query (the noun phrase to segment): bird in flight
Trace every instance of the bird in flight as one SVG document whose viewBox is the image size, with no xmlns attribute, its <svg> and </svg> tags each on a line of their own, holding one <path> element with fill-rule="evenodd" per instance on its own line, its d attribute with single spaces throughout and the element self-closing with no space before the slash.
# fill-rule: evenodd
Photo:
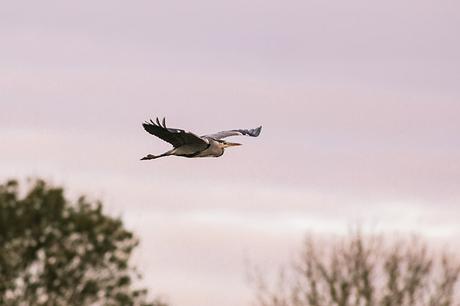
<svg viewBox="0 0 460 306">
<path fill-rule="evenodd" d="M 155 155 L 149 154 L 140 160 L 149 160 L 172 155 L 191 158 L 198 157 L 218 157 L 224 154 L 224 148 L 242 145 L 239 143 L 228 142 L 222 139 L 231 136 L 243 135 L 247 136 L 256 137 L 261 133 L 262 126 L 252 129 L 238 129 L 218 132 L 218 133 L 201 136 L 195 134 L 181 129 L 171 128 L 166 126 L 165 118 L 163 118 L 162 123 L 157 117 L 155 123 L 153 120 L 147 121 L 142 124 L 145 130 L 149 133 L 169 143 L 173 146 L 173 149 L 159 155 Z"/>
</svg>

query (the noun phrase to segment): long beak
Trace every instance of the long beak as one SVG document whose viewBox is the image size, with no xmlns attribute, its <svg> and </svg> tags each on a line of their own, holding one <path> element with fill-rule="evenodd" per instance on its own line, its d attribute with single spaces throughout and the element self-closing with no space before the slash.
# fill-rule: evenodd
<svg viewBox="0 0 460 306">
<path fill-rule="evenodd" d="M 235 143 L 227 142 L 225 145 L 227 146 L 225 147 L 238 146 L 243 145 L 239 143 Z"/>
</svg>

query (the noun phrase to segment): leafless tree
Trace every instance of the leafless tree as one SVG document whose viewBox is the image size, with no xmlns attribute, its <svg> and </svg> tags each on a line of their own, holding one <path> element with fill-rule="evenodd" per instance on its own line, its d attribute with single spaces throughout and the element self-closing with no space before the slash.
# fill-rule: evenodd
<svg viewBox="0 0 460 306">
<path fill-rule="evenodd" d="M 303 251 L 295 262 L 292 268 L 281 273 L 276 284 L 271 286 L 267 286 L 267 277 L 258 272 L 256 306 L 455 306 L 460 305 L 458 291 L 460 268 L 459 261 L 451 254 L 430 250 L 422 240 L 414 237 L 396 241 L 380 236 L 363 236 L 360 232 L 352 234 L 348 237 L 331 243 L 321 242 L 310 237 L 306 239 Z"/>
</svg>

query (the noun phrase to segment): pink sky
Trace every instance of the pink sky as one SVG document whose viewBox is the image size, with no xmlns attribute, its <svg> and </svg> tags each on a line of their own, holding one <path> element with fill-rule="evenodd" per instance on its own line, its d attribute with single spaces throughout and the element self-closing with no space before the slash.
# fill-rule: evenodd
<svg viewBox="0 0 460 306">
<path fill-rule="evenodd" d="M 0 14 L 0 141 L 0 178 L 38 176 L 69 187 L 69 196 L 84 193 L 103 200 L 109 212 L 122 218 L 142 238 L 136 259 L 153 294 L 165 295 L 176 306 L 222 306 L 249 305 L 252 294 L 244 274 L 247 260 L 266 268 L 288 261 L 298 248 L 306 231 L 322 234 L 342 234 L 357 222 L 369 229 L 419 233 L 444 242 L 459 236 L 460 209 L 460 39 L 460 7 L 457 1 L 209 1 L 78 1 L 73 4 L 49 0 L 37 2 L 16 1 L 3 4 Z M 265 126 L 259 139 L 240 139 L 244 146 L 228 150 L 222 158 L 194 160 L 171 158 L 142 163 L 138 159 L 146 154 L 162 152 L 169 146 L 143 132 L 140 122 L 154 116 L 166 116 L 170 125 L 203 134 L 226 129 Z"/>
</svg>

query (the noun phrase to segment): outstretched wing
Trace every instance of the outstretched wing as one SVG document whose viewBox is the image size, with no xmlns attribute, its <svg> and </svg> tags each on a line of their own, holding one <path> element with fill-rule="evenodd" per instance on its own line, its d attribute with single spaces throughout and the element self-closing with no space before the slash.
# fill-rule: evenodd
<svg viewBox="0 0 460 306">
<path fill-rule="evenodd" d="M 203 150 L 207 148 L 208 144 L 207 142 L 191 132 L 187 132 L 181 129 L 170 128 L 166 127 L 165 117 L 160 124 L 159 118 L 156 118 L 156 123 L 152 120 L 144 122 L 142 125 L 147 132 L 171 144 L 176 148 L 185 145 L 190 145 L 195 146 L 197 150 Z"/>
<path fill-rule="evenodd" d="M 215 139 L 221 139 L 232 136 L 244 135 L 247 136 L 255 137 L 259 136 L 260 132 L 261 132 L 262 126 L 252 129 L 240 129 L 224 131 L 219 132 L 214 134 L 206 135 L 206 137 L 209 137 Z"/>
</svg>

